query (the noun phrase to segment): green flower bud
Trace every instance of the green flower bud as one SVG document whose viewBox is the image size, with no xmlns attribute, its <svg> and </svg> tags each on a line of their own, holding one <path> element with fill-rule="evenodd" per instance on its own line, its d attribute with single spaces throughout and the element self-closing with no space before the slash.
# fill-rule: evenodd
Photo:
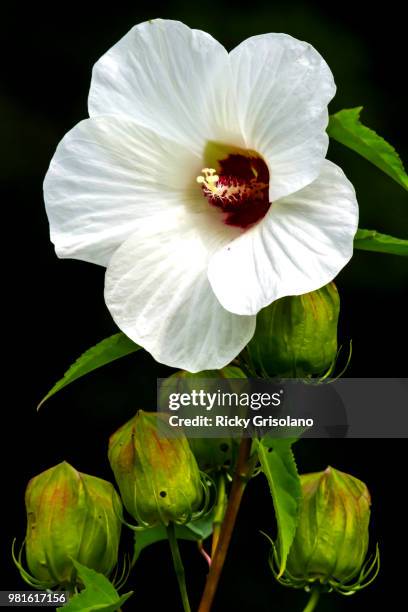
<svg viewBox="0 0 408 612">
<path fill-rule="evenodd" d="M 195 511 L 199 510 L 203 497 L 203 487 L 198 466 L 186 437 L 181 433 L 175 434 L 165 415 L 158 413 L 148 413 L 141 410 L 134 417 L 111 436 L 109 444 L 109 460 L 121 493 L 124 504 L 130 515 L 143 525 L 163 524 L 168 525 L 170 521 L 177 523 L 184 523 L 190 521 Z"/>
<path fill-rule="evenodd" d="M 110 483 L 97 477 L 80 473 L 65 461 L 35 476 L 27 486 L 25 499 L 28 521 L 26 539 L 26 555 L 28 567 L 34 579 L 45 586 L 59 586 L 73 587 L 76 581 L 72 559 L 105 575 L 109 575 L 117 563 L 121 524 L 117 514 L 121 506 L 120 498 Z"/>
<path fill-rule="evenodd" d="M 214 390 L 218 389 L 217 382 L 218 379 L 245 379 L 246 377 L 242 370 L 236 366 L 228 366 L 220 370 L 207 370 L 196 373 L 192 373 L 183 370 L 176 372 L 167 378 L 161 385 L 159 393 L 159 405 L 161 409 L 166 409 L 169 393 L 176 392 L 191 392 L 197 389 L 197 379 L 203 379 L 210 381 L 214 380 Z M 232 381 L 230 385 L 232 390 L 234 384 Z"/>
<path fill-rule="evenodd" d="M 256 332 L 247 347 L 249 360 L 255 369 L 263 375 L 285 377 L 303 377 L 321 373 L 328 369 L 335 360 L 337 352 L 337 327 L 340 305 L 339 294 L 333 282 L 318 290 L 302 295 L 285 297 L 277 300 L 257 314 Z"/>
<path fill-rule="evenodd" d="M 287 579 L 302 586 L 316 582 L 345 592 L 356 590 L 355 586 L 347 587 L 348 583 L 361 572 L 365 562 L 369 541 L 370 495 L 366 485 L 355 477 L 329 467 L 325 471 L 300 476 L 303 496 L 297 530 L 287 561 L 286 572 Z M 358 580 L 358 589 L 362 586 Z"/>
<path fill-rule="evenodd" d="M 233 470 L 238 456 L 239 439 L 229 438 L 195 438 L 191 437 L 189 440 L 190 446 L 201 470 L 205 472 L 210 473 L 222 470 L 228 471 Z"/>
<path fill-rule="evenodd" d="M 189 442 L 200 469 L 208 473 L 224 469 L 228 470 L 233 469 L 237 456 L 239 441 L 232 438 L 199 438 L 191 437 Z M 246 377 L 240 368 L 233 366 L 228 366 L 220 370 L 208 370 L 197 373 L 192 373 L 185 371 L 179 371 L 167 378 L 162 385 L 160 391 L 160 407 L 165 407 L 169 392 L 190 392 L 197 389 L 197 379 L 214 380 L 214 391 L 218 388 L 216 381 L 219 379 L 245 379 Z M 233 389 L 233 383 L 231 383 L 231 392 Z"/>
</svg>

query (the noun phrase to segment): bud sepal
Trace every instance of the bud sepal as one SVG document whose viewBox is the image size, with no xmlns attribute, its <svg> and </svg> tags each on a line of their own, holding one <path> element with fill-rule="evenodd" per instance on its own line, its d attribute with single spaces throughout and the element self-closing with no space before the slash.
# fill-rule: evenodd
<svg viewBox="0 0 408 612">
<path fill-rule="evenodd" d="M 343 582 L 332 578 L 324 583 L 319 583 L 318 589 L 322 592 L 336 592 L 343 595 L 351 595 L 360 590 L 369 586 L 376 578 L 380 569 L 380 558 L 379 547 L 377 543 L 375 553 L 369 557 L 362 567 L 358 576 L 355 580 L 348 582 Z M 308 592 L 317 585 L 315 579 L 308 580 L 304 578 L 298 578 L 294 576 L 286 569 L 282 575 L 279 574 L 280 563 L 280 559 L 277 547 L 275 543 L 268 535 L 262 532 L 269 541 L 271 545 L 271 550 L 269 558 L 269 564 L 275 579 L 283 586 L 299 589 L 303 589 Z"/>
</svg>

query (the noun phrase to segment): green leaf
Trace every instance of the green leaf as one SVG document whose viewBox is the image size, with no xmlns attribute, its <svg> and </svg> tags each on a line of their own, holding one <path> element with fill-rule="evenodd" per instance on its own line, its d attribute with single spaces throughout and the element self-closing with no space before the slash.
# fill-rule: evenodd
<svg viewBox="0 0 408 612">
<path fill-rule="evenodd" d="M 81 592 L 73 596 L 68 603 L 63 608 L 64 611 L 71 612 L 88 612 L 100 610 L 107 612 L 113 612 L 119 609 L 129 598 L 133 594 L 133 590 L 121 597 L 107 578 L 101 574 L 91 569 L 84 566 L 76 561 L 73 561 L 79 576 L 85 587 Z"/>
<path fill-rule="evenodd" d="M 52 388 L 41 401 L 36 409 L 38 409 L 43 405 L 46 400 L 65 387 L 83 376 L 99 368 L 120 358 L 137 351 L 141 348 L 122 333 L 118 333 L 103 340 L 96 345 L 84 352 L 70 367 L 64 375 Z"/>
<path fill-rule="evenodd" d="M 401 160 L 398 154 L 393 147 L 371 129 L 363 125 L 359 119 L 363 106 L 350 109 L 345 109 L 335 114 L 330 116 L 328 128 L 328 132 L 329 136 L 358 153 L 391 177 L 403 187 L 408 190 L 408 178 Z"/>
<path fill-rule="evenodd" d="M 278 439 L 265 436 L 260 442 L 258 448 L 258 454 L 262 469 L 268 481 L 276 516 L 278 528 L 278 548 L 280 560 L 279 577 L 285 572 L 287 558 L 294 538 L 298 522 L 300 500 L 302 495 L 300 481 L 295 461 L 291 447 L 294 440 L 282 438 Z"/>
<path fill-rule="evenodd" d="M 404 256 L 408 256 L 408 240 L 398 238 L 380 233 L 375 230 L 358 229 L 357 233 L 354 239 L 354 248 L 357 249 L 392 254 Z"/>
<path fill-rule="evenodd" d="M 213 511 L 203 517 L 185 525 L 176 525 L 176 535 L 177 539 L 196 541 L 204 540 L 211 535 L 213 526 Z M 137 560 L 144 549 L 154 543 L 167 539 L 167 535 L 166 528 L 162 525 L 135 531 L 135 545 L 134 549 L 133 564 Z"/>
</svg>

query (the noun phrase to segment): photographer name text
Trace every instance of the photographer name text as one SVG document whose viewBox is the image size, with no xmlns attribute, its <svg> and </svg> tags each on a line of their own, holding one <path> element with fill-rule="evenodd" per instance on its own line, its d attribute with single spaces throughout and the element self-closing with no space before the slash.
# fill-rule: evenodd
<svg viewBox="0 0 408 612">
<path fill-rule="evenodd" d="M 214 417 L 199 415 L 192 417 L 181 417 L 177 415 L 170 415 L 169 420 L 169 424 L 173 427 L 179 427 L 184 428 L 189 427 L 196 428 L 198 427 L 203 428 L 222 427 L 246 429 L 251 426 L 257 428 L 290 427 L 313 427 L 315 421 L 311 418 L 293 418 L 288 415 L 284 417 L 279 417 L 255 415 L 251 417 L 241 417 L 237 415 L 233 416 L 218 415 Z"/>
</svg>

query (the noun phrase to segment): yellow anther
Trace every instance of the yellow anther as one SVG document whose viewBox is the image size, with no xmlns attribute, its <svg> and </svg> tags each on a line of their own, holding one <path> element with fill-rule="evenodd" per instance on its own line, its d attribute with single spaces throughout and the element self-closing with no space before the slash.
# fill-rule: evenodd
<svg viewBox="0 0 408 612">
<path fill-rule="evenodd" d="M 202 168 L 202 172 L 204 176 L 201 175 L 196 178 L 197 183 L 202 184 L 205 186 L 207 190 L 216 193 L 217 191 L 216 183 L 217 183 L 220 177 L 216 174 L 216 170 L 212 168 Z"/>
</svg>

